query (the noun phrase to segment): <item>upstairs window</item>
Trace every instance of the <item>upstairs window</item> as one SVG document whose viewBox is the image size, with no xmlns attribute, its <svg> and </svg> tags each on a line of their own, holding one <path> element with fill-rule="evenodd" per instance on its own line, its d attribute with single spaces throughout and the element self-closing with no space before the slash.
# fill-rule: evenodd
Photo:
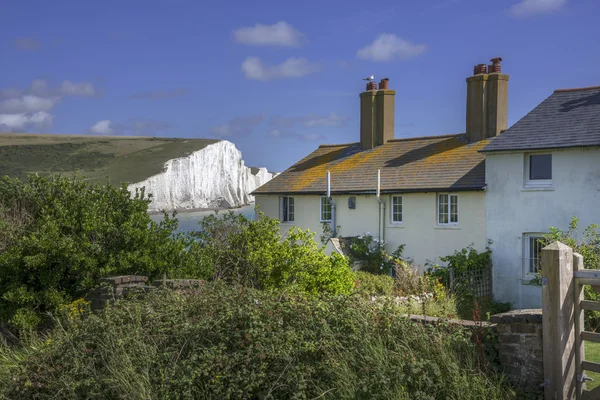
<svg viewBox="0 0 600 400">
<path fill-rule="evenodd" d="M 438 194 L 438 225 L 445 225 L 458 224 L 458 195 L 448 194 Z"/>
<path fill-rule="evenodd" d="M 294 214 L 295 210 L 294 203 L 294 197 L 280 197 L 280 221 L 285 223 L 288 222 L 294 222 Z"/>
<path fill-rule="evenodd" d="M 552 183 L 552 154 L 531 154 L 526 156 L 526 185 L 533 186 L 550 186 Z"/>
<path fill-rule="evenodd" d="M 327 197 L 323 196 L 320 199 L 320 218 L 321 222 L 330 222 L 332 218 L 332 209 L 331 204 L 328 199 Z"/>
<path fill-rule="evenodd" d="M 392 205 L 391 209 L 392 219 L 392 223 L 397 224 L 399 224 L 403 222 L 403 215 L 402 196 L 392 196 Z"/>
</svg>

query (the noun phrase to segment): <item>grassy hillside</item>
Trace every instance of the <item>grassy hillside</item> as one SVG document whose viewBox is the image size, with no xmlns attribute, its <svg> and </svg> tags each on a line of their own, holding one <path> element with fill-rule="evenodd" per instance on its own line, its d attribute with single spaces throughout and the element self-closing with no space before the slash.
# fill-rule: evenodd
<svg viewBox="0 0 600 400">
<path fill-rule="evenodd" d="M 218 141 L 210 139 L 187 139 L 140 137 L 73 135 L 52 135 L 0 133 L 0 176 L 7 175 L 24 179 L 28 173 L 48 174 L 53 172 L 69 175 L 77 171 L 88 180 L 94 182 L 104 182 L 108 176 L 112 183 L 128 182 L 137 182 L 161 172 L 166 161 L 174 158 L 183 157 Z"/>
</svg>

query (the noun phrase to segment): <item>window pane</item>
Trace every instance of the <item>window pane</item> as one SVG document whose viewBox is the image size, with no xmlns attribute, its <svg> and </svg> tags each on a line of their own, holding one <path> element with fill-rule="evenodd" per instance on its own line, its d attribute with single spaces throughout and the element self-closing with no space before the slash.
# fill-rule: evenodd
<svg viewBox="0 0 600 400">
<path fill-rule="evenodd" d="M 535 237 L 531 236 L 533 237 L 529 237 L 529 272 L 534 273 L 538 272 L 540 264 L 542 244 L 541 237 Z"/>
<path fill-rule="evenodd" d="M 283 205 L 282 206 L 282 222 L 287 222 L 288 220 L 288 197 L 283 197 L 282 200 Z"/>
<path fill-rule="evenodd" d="M 453 194 L 450 198 L 451 205 L 450 208 L 450 222 L 453 223 L 458 223 L 458 196 L 454 195 Z"/>
<path fill-rule="evenodd" d="M 402 197 L 400 196 L 393 196 L 392 199 L 392 221 L 395 222 L 402 222 Z"/>
<path fill-rule="evenodd" d="M 552 154 L 545 154 L 543 155 L 530 155 L 530 173 L 529 180 L 548 180 L 552 179 Z"/>
<path fill-rule="evenodd" d="M 288 220 L 289 222 L 293 222 L 294 220 L 294 199 L 293 197 L 289 197 L 288 200 Z"/>
<path fill-rule="evenodd" d="M 326 197 L 321 197 L 321 220 L 324 221 L 330 221 L 331 219 L 331 205 Z"/>
<path fill-rule="evenodd" d="M 448 205 L 449 196 L 446 194 L 441 194 L 438 198 L 439 205 L 438 208 L 438 223 L 443 224 L 447 224 L 449 215 L 448 216 L 449 208 L 449 203 Z"/>
</svg>

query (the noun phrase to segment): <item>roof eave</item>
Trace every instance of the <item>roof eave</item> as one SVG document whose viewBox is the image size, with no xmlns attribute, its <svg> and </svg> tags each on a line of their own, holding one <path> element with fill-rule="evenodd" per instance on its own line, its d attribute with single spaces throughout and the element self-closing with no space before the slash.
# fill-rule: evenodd
<svg viewBox="0 0 600 400">
<path fill-rule="evenodd" d="M 485 190 L 485 185 L 477 185 L 479 186 L 467 187 L 448 187 L 426 188 L 414 188 L 404 189 L 400 188 L 394 189 L 382 189 L 380 194 L 411 193 L 420 193 L 441 192 L 446 191 L 450 192 L 467 191 L 481 191 Z M 263 195 L 323 195 L 327 192 L 323 191 L 282 191 L 256 192 L 252 192 L 252 196 Z M 376 190 L 358 190 L 336 191 L 331 190 L 331 195 L 376 195 Z"/>
</svg>

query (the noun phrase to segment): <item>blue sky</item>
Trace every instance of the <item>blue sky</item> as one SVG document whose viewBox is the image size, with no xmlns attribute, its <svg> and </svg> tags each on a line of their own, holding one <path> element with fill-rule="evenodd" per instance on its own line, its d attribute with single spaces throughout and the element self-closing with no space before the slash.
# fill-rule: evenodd
<svg viewBox="0 0 600 400">
<path fill-rule="evenodd" d="M 509 124 L 514 123 L 556 89 L 600 85 L 600 53 L 598 49 L 600 0 L 516 0 L 486 1 L 458 0 L 386 1 L 330 0 L 295 2 L 279 1 L 89 1 L 0 0 L 0 130 L 78 134 L 107 134 L 221 138 L 233 141 L 242 152 L 247 164 L 282 171 L 323 143 L 347 143 L 359 140 L 359 94 L 364 88 L 363 76 L 389 77 L 391 89 L 396 89 L 396 138 L 464 132 L 466 87 L 465 78 L 471 74 L 475 65 L 501 55 L 503 72 L 509 74 Z"/>
</svg>

